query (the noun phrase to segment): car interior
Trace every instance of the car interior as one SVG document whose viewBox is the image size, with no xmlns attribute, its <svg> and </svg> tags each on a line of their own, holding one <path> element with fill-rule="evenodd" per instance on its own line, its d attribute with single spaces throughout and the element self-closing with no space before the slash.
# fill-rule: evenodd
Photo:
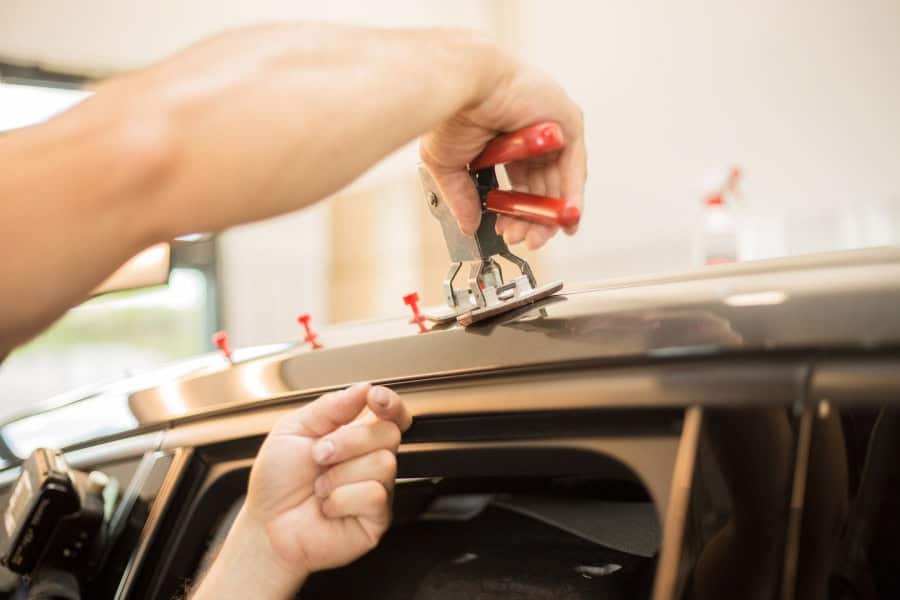
<svg viewBox="0 0 900 600">
<path fill-rule="evenodd" d="M 759 586 L 760 598 L 791 580 L 810 590 L 821 584 L 837 598 L 880 598 L 897 591 L 899 488 L 892 469 L 897 453 L 897 414 L 875 403 L 876 396 L 854 395 L 855 405 L 834 393 L 843 406 L 824 404 L 800 411 L 776 404 L 756 407 L 710 407 L 702 410 L 670 407 L 570 409 L 424 415 L 405 436 L 398 457 L 398 479 L 393 501 L 394 523 L 375 550 L 348 566 L 312 575 L 296 597 L 305 600 L 340 598 L 403 600 L 466 598 L 579 599 L 585 598 L 726 597 L 715 585 Z M 89 446 L 69 452 L 74 463 L 104 472 L 115 483 L 98 573 L 87 585 L 85 598 L 184 598 L 205 574 L 243 502 L 250 469 L 270 422 L 296 401 L 290 400 L 274 407 L 178 426 L 157 449 L 124 459 L 96 460 Z M 0 598 L 25 599 L 29 586 L 5 569 L 0 576 Z M 838 526 L 835 544 L 819 532 Z M 214 425 L 214 437 L 199 434 Z M 866 379 L 870 394 L 876 379 Z M 496 392 L 508 385 L 496 380 Z"/>
</svg>

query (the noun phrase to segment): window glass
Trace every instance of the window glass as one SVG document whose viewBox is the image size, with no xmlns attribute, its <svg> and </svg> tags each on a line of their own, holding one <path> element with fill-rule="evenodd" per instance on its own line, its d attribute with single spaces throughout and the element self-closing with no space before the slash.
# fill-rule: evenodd
<svg viewBox="0 0 900 600">
<path fill-rule="evenodd" d="M 150 369 L 171 361 L 191 356 L 209 350 L 207 317 L 209 301 L 206 277 L 202 271 L 194 269 L 173 269 L 168 285 L 113 293 L 96 298 L 70 310 L 64 317 L 41 335 L 11 354 L 0 368 L 0 419 L 26 411 L 36 403 L 74 388 L 116 379 Z"/>
<path fill-rule="evenodd" d="M 3 109 L 0 113 L 0 131 L 18 128 L 41 122 L 65 110 L 89 96 L 91 92 L 85 90 L 9 84 L 0 82 L 0 105 Z"/>
</svg>

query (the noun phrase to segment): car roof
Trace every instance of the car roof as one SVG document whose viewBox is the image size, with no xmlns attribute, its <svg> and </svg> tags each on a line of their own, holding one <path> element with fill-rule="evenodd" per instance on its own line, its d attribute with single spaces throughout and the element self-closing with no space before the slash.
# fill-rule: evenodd
<svg viewBox="0 0 900 600">
<path fill-rule="evenodd" d="M 782 352 L 869 351 L 900 347 L 900 248 L 893 247 L 806 256 L 713 267 L 694 272 L 567 286 L 559 295 L 467 329 L 456 325 L 420 334 L 406 317 L 325 327 L 319 334 L 324 348 L 315 351 L 300 343 L 237 349 L 233 366 L 218 354 L 205 355 L 140 376 L 58 397 L 29 415 L 8 421 L 0 430 L 11 447 L 26 434 L 66 426 L 75 412 L 89 410 L 102 416 L 91 430 L 65 428 L 64 445 L 254 403 L 334 389 L 359 381 L 397 383 L 542 366 L 552 368 L 583 364 L 630 364 L 695 358 Z"/>
</svg>

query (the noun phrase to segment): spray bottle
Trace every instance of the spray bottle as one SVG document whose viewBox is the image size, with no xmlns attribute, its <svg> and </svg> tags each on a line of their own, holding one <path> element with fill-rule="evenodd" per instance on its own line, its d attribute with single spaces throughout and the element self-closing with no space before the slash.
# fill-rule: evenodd
<svg viewBox="0 0 900 600">
<path fill-rule="evenodd" d="M 699 222 L 695 233 L 694 250 L 694 264 L 699 266 L 737 262 L 738 258 L 738 237 L 736 211 L 739 199 L 738 184 L 742 174 L 738 167 L 732 167 L 727 176 L 705 194 Z"/>
</svg>

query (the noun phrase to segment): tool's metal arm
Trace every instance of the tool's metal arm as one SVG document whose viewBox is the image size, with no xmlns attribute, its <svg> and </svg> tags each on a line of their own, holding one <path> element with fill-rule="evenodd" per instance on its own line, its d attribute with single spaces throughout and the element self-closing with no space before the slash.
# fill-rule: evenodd
<svg viewBox="0 0 900 600">
<path fill-rule="evenodd" d="M 446 242 L 451 263 L 443 283 L 443 294 L 448 307 L 437 313 L 426 312 L 426 317 L 437 322 L 444 322 L 455 318 L 466 325 L 550 295 L 562 287 L 561 283 L 550 284 L 539 288 L 532 270 L 526 261 L 512 253 L 495 229 L 497 212 L 545 224 L 571 226 L 577 223 L 577 208 L 567 205 L 564 200 L 499 190 L 496 174 L 493 165 L 557 150 L 562 147 L 562 133 L 558 125 L 544 123 L 498 138 L 472 163 L 474 184 L 483 203 L 482 217 L 478 230 L 471 236 L 463 234 L 431 175 L 423 165 L 419 169 L 423 190 L 430 211 L 440 224 Z M 518 267 L 522 275 L 506 283 L 496 256 L 501 256 Z M 471 263 L 466 288 L 454 288 L 453 283 L 465 261 Z"/>
</svg>

